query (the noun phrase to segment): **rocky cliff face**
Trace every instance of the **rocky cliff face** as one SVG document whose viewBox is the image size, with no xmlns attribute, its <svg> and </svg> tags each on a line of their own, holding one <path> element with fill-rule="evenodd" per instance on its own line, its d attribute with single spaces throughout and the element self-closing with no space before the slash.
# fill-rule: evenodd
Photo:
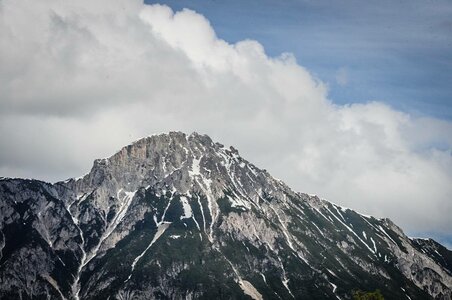
<svg viewBox="0 0 452 300">
<path fill-rule="evenodd" d="M 189 299 L 350 299 L 353 290 L 381 290 L 386 299 L 451 299 L 452 279 L 451 272 L 451 252 L 433 241 L 411 240 L 390 220 L 364 216 L 313 196 L 294 192 L 282 182 L 242 158 L 234 148 L 227 148 L 203 135 L 172 132 L 142 139 L 122 149 L 110 158 L 96 160 L 91 171 L 81 178 L 50 184 L 34 180 L 0 179 L 0 299 L 7 299 Z"/>
</svg>

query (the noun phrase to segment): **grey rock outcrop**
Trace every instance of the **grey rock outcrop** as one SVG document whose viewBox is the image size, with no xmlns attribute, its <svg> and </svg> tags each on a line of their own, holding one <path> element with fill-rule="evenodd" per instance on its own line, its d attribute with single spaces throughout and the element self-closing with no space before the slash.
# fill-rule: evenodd
<svg viewBox="0 0 452 300">
<path fill-rule="evenodd" d="M 283 183 L 241 157 L 235 148 L 227 148 L 204 135 L 173 132 L 144 138 L 125 147 L 109 158 L 96 160 L 90 172 L 83 177 L 50 184 L 34 180 L 0 179 L 0 299 L 60 298 L 65 299 L 237 299 L 241 298 L 264 299 L 350 299 L 353 291 L 380 289 L 387 299 L 451 299 L 452 280 L 450 265 L 450 251 L 438 244 L 428 244 L 407 238 L 402 230 L 389 220 L 364 216 L 313 196 L 295 192 Z"/>
</svg>

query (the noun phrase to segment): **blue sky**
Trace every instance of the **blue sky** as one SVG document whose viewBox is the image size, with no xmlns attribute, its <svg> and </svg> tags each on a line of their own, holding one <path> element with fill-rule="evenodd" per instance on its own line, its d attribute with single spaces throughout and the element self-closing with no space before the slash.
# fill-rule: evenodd
<svg viewBox="0 0 452 300">
<path fill-rule="evenodd" d="M 371 101 L 375 100 L 384 102 L 399 110 L 415 115 L 427 115 L 448 120 L 452 119 L 452 1 L 342 1 L 258 0 L 238 1 L 192 0 L 186 1 L 168 0 L 157 2 L 171 6 L 175 10 L 188 8 L 203 14 L 211 23 L 219 37 L 231 43 L 245 39 L 254 39 L 263 44 L 268 55 L 276 56 L 284 52 L 292 52 L 296 57 L 298 62 L 329 86 L 329 99 L 339 104 Z"/>
</svg>

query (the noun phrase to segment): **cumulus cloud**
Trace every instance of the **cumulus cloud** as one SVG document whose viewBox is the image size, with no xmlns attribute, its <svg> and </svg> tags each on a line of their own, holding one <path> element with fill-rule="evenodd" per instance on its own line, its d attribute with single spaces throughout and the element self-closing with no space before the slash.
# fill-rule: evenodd
<svg viewBox="0 0 452 300">
<path fill-rule="evenodd" d="M 380 102 L 339 106 L 329 100 L 326 85 L 300 66 L 291 53 L 269 58 L 258 41 L 245 40 L 232 45 L 218 38 L 209 22 L 201 15 L 189 10 L 174 12 L 165 5 L 145 5 L 136 0 L 57 1 L 5 0 L 0 2 L 0 151 L 0 175 L 31 177 L 53 181 L 80 175 L 88 171 L 93 159 L 108 156 L 131 141 L 152 133 L 174 130 L 205 132 L 216 140 L 237 147 L 244 157 L 282 179 L 298 191 L 314 193 L 333 201 L 379 217 L 389 217 L 412 232 L 432 231 L 447 233 L 452 227 L 450 216 L 452 188 L 452 126 L 451 122 L 425 117 L 417 117 L 395 110 Z"/>
</svg>

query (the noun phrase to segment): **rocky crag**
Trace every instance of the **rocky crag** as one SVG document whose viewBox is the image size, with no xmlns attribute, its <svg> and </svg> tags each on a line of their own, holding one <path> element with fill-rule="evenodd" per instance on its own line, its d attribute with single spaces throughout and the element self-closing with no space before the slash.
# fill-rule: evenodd
<svg viewBox="0 0 452 300">
<path fill-rule="evenodd" d="M 4 178 L 0 180 L 0 299 L 351 299 L 353 290 L 380 290 L 386 299 L 451 299 L 452 285 L 452 253 L 432 240 L 410 239 L 390 220 L 365 216 L 316 197 L 293 191 L 286 185 L 241 157 L 233 147 L 227 148 L 204 135 L 172 132 L 143 138 L 124 148 L 109 158 L 96 160 L 90 172 L 82 177 L 52 184 L 34 180 Z"/>
</svg>

